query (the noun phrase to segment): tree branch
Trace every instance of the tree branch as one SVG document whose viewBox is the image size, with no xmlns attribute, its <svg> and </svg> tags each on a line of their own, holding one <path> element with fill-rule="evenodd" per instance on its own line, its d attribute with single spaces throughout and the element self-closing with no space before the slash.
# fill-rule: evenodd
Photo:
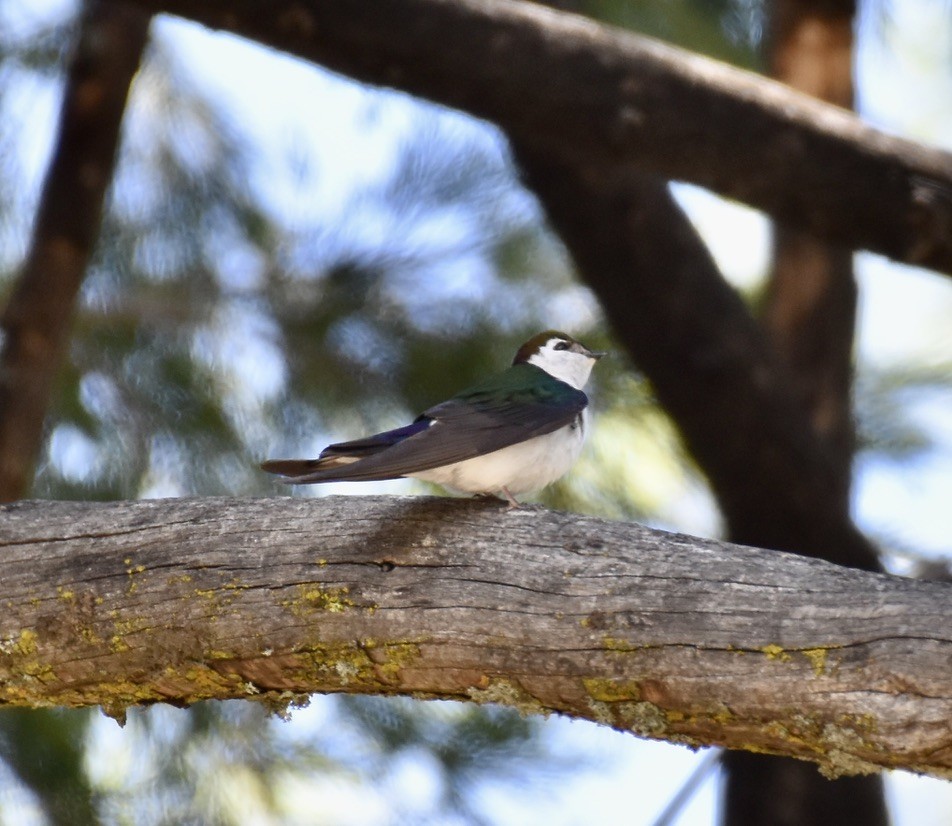
<svg viewBox="0 0 952 826">
<path fill-rule="evenodd" d="M 278 4 L 238 0 L 128 0 L 152 12 L 166 11 L 261 41 L 368 83 L 394 87 L 493 121 L 517 139 L 580 169 L 649 171 L 662 177 L 693 182 L 766 211 L 778 220 L 849 247 L 873 250 L 898 260 L 952 273 L 952 155 L 875 131 L 850 114 L 763 78 L 661 43 L 520 0 L 303 0 Z"/>
<path fill-rule="evenodd" d="M 63 99 L 59 135 L 46 178 L 28 257 L 0 321 L 0 502 L 20 498 L 28 490 L 42 439 L 42 430 L 50 396 L 66 345 L 75 301 L 98 234 L 105 193 L 110 180 L 127 95 L 146 41 L 149 19 L 140 12 L 91 1 L 85 12 Z"/>
<path fill-rule="evenodd" d="M 0 507 L 0 542 L 5 558 L 0 626 L 0 699 L 9 705 L 102 705 L 115 715 L 131 704 L 162 701 L 185 705 L 207 697 L 258 697 L 280 705 L 314 691 L 393 694 L 508 703 L 528 712 L 561 712 L 661 740 L 759 750 L 814 760 L 830 775 L 898 766 L 952 778 L 952 692 L 947 673 L 952 644 L 947 614 L 951 586 L 845 570 L 827 563 L 537 508 L 508 511 L 497 502 L 380 497 L 318 499 L 178 500 L 110 504 L 25 502 Z"/>
</svg>

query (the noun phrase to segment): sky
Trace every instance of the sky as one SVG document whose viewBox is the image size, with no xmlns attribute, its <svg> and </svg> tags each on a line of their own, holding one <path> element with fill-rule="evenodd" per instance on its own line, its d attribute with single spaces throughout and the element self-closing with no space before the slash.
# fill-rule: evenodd
<svg viewBox="0 0 952 826">
<path fill-rule="evenodd" d="M 365 92 L 358 86 L 309 65 L 193 25 L 167 19 L 160 22 L 157 34 L 173 43 L 192 79 L 229 108 L 246 136 L 261 149 L 253 184 L 273 213 L 289 223 L 314 224 L 337 208 L 353 191 L 387 174 L 416 115 L 413 103 L 398 93 L 377 102 L 369 129 Z M 500 787 L 481 791 L 495 824 L 607 822 L 652 823 L 700 757 L 686 749 L 648 743 L 589 724 L 557 719 L 545 733 L 559 753 L 607 756 L 596 770 L 583 770 L 542 794 L 522 794 Z M 856 73 L 860 114 L 876 127 L 952 150 L 952 32 L 949 4 L 936 0 L 895 0 L 887 16 L 869 11 L 860 22 Z M 860 293 L 857 357 L 869 364 L 882 366 L 948 361 L 952 355 L 952 280 L 896 264 L 866 253 L 856 256 Z M 941 447 L 909 472 L 888 462 L 865 460 L 857 470 L 854 512 L 862 526 L 938 555 L 952 556 L 952 406 L 946 396 L 916 402 L 914 414 L 935 436 Z M 678 185 L 675 192 L 708 242 L 726 275 L 740 288 L 754 285 L 765 269 L 769 244 L 768 225 L 761 215 L 692 187 Z M 952 787 L 949 783 L 892 772 L 887 788 L 897 826 L 938 824 L 952 821 Z M 34 182 L 42 176 L 56 104 L 56 89 L 38 89 L 6 104 L 22 115 L 25 128 L 19 143 Z M 385 802 L 366 789 L 338 787 L 340 823 L 378 824 L 386 815 Z M 681 826 L 711 824 L 717 790 L 713 774 L 679 816 Z M 425 808 L 428 776 L 423 756 L 396 768 L 392 781 L 417 790 Z M 74 5 L 66 0 L 45 0 L 44 4 L 20 5 L 18 14 L 69 14 Z M 327 709 L 318 699 L 310 709 L 294 713 L 301 732 L 326 722 Z M 299 799 L 303 810 L 317 793 L 326 807 L 331 789 L 296 786 L 289 781 L 287 796 Z M 294 173 L 285 162 L 289 153 L 305 153 L 321 171 L 311 178 Z M 105 755 L 122 745 L 113 723 L 105 720 L 96 727 Z M 494 129 L 461 116 L 451 118 L 454 129 L 485 134 L 485 140 L 500 140 Z M 9 2 L 0 5 L 0 21 L 20 21 Z M 360 232 L 386 233 L 386 225 L 366 221 Z M 451 223 L 430 228 L 436 234 L 455 231 Z"/>
</svg>

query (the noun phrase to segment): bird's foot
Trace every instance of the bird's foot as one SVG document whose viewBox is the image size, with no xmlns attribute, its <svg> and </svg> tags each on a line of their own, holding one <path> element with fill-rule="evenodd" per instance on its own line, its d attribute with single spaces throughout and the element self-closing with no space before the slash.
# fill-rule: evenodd
<svg viewBox="0 0 952 826">
<path fill-rule="evenodd" d="M 513 496 L 508 489 L 504 486 L 501 490 L 509 504 L 509 510 L 522 508 L 520 504 Z"/>
<path fill-rule="evenodd" d="M 498 493 L 484 492 L 479 492 L 472 494 L 474 499 L 484 500 L 489 499 L 495 500 L 504 499 L 508 502 L 508 510 L 521 509 L 521 505 L 504 486 Z"/>
</svg>

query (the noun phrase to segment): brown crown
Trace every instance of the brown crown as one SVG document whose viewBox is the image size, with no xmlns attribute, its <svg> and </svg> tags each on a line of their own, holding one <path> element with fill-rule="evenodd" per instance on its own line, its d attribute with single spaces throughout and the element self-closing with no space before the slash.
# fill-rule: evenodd
<svg viewBox="0 0 952 826">
<path fill-rule="evenodd" d="M 532 355 L 536 353 L 552 338 L 559 338 L 571 343 L 575 340 L 567 335 L 561 332 L 553 330 L 548 330 L 537 334 L 524 343 L 517 352 L 513 360 L 513 364 L 526 363 Z"/>
</svg>

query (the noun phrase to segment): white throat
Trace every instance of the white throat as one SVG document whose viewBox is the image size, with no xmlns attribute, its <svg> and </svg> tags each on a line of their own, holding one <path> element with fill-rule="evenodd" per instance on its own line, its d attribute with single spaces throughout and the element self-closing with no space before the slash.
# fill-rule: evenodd
<svg viewBox="0 0 952 826">
<path fill-rule="evenodd" d="M 593 358 L 586 355 L 568 350 L 553 350 L 550 342 L 529 357 L 528 362 L 542 369 L 553 377 L 568 384 L 581 391 L 587 382 L 595 362 Z"/>
</svg>

